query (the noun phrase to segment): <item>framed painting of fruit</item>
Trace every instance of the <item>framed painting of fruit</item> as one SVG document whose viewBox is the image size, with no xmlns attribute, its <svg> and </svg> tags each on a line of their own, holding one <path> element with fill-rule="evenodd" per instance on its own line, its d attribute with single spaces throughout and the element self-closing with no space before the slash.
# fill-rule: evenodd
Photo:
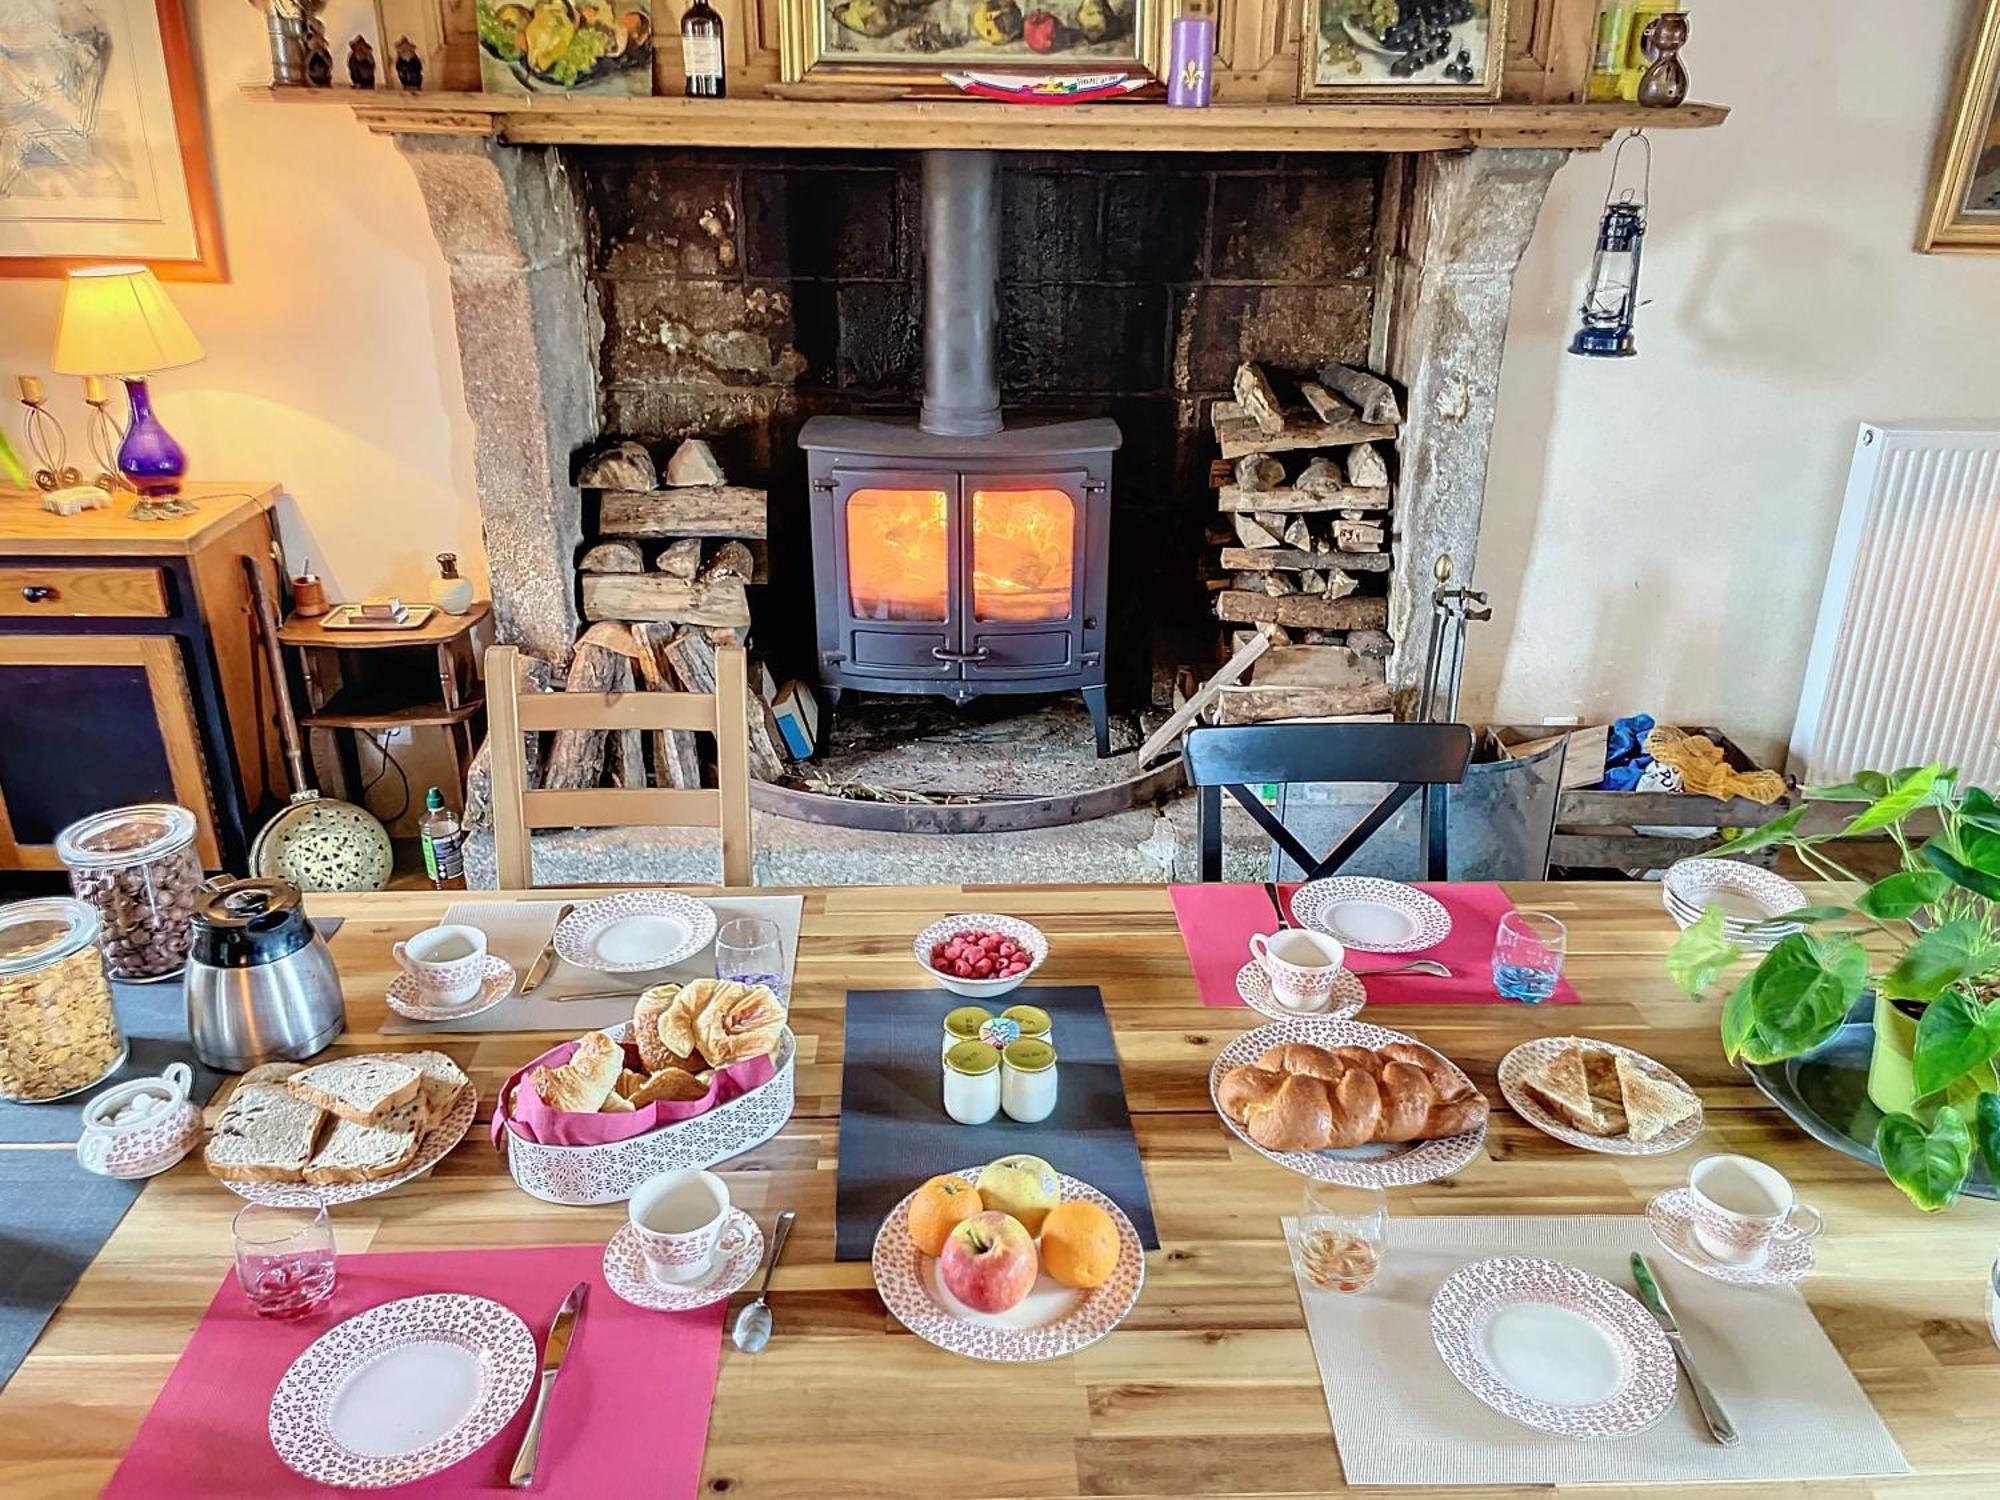
<svg viewBox="0 0 2000 1500">
<path fill-rule="evenodd" d="M 653 93 L 653 39 L 650 0 L 477 0 L 476 13 L 482 86 L 487 92 L 517 94 L 543 93 L 640 96 Z"/>
<path fill-rule="evenodd" d="M 786 82 L 851 80 L 857 83 L 935 86 L 946 69 L 975 68 L 986 74 L 1127 71 L 1159 78 L 1173 0 L 780 0 L 782 74 Z"/>
<path fill-rule="evenodd" d="M 1428 99 L 1490 100 L 1499 97 L 1505 45 L 1507 0 L 1304 0 L 1299 97 L 1305 102 Z"/>
</svg>

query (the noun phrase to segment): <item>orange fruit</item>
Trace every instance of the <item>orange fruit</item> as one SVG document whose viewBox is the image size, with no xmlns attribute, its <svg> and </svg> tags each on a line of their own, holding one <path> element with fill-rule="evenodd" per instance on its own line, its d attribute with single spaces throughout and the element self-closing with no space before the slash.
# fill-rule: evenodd
<svg viewBox="0 0 2000 1500">
<path fill-rule="evenodd" d="M 1119 1255 L 1119 1238 L 1115 1222 L 1103 1209 L 1089 1202 L 1073 1201 L 1060 1204 L 1048 1214 L 1041 1231 L 1041 1256 L 1044 1269 L 1059 1282 L 1073 1288 L 1094 1288 L 1103 1284 L 1115 1269 Z"/>
<path fill-rule="evenodd" d="M 912 1198 L 909 1211 L 909 1232 L 911 1240 L 922 1253 L 935 1257 L 942 1254 L 948 1237 L 957 1224 L 982 1212 L 984 1208 L 980 1193 L 972 1184 L 957 1176 L 937 1176 L 927 1181 Z"/>
</svg>

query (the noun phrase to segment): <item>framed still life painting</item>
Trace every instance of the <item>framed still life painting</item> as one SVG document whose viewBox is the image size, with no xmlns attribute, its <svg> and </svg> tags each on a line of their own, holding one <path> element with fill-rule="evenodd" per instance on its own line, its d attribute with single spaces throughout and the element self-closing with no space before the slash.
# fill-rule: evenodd
<svg viewBox="0 0 2000 1500">
<path fill-rule="evenodd" d="M 935 85 L 948 68 L 1044 75 L 1069 71 L 1118 71 L 1159 78 L 1175 0 L 780 0 L 781 73 L 785 82 L 850 80 L 858 84 Z"/>
<path fill-rule="evenodd" d="M 55 277 L 74 266 L 111 262 L 144 263 L 166 280 L 223 281 L 226 273 L 198 84 L 181 0 L 0 0 L 0 277 Z"/>
<path fill-rule="evenodd" d="M 1499 96 L 1505 51 L 1507 0 L 1303 0 L 1304 34 L 1301 41 L 1299 98 L 1304 102 L 1377 101 L 1491 101 Z"/>
<path fill-rule="evenodd" d="M 1927 213 L 1919 234 L 1918 249 L 1925 252 L 2000 252 L 2000 0 L 1986 0 L 1976 9 L 1938 144 Z"/>
</svg>

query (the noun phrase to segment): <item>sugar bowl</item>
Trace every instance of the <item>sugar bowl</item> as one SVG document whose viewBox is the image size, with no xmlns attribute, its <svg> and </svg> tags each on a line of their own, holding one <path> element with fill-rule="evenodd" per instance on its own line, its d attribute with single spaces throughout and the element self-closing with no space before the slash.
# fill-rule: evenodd
<svg viewBox="0 0 2000 1500">
<path fill-rule="evenodd" d="M 133 1080 L 108 1090 L 84 1108 L 77 1154 L 80 1165 L 100 1176 L 130 1179 L 150 1177 L 175 1167 L 199 1142 L 202 1130 L 202 1110 L 188 1099 L 193 1080 L 191 1069 L 183 1062 L 171 1063 L 160 1076 Z"/>
</svg>

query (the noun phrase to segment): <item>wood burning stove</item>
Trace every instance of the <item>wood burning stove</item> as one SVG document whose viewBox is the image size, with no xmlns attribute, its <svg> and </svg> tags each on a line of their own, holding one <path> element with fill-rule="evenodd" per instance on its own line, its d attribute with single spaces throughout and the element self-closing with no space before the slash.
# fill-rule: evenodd
<svg viewBox="0 0 2000 1500">
<path fill-rule="evenodd" d="M 925 389 L 917 422 L 816 416 L 800 432 L 809 470 L 820 676 L 835 703 L 843 687 L 946 695 L 961 703 L 985 694 L 1080 690 L 1091 713 L 1100 755 L 1108 754 L 1104 648 L 1112 454 L 1121 441 L 1114 421 L 1090 419 L 1006 427 L 1002 420 L 996 362 L 998 214 L 993 153 L 939 150 L 924 157 L 925 277 Z"/>
</svg>

